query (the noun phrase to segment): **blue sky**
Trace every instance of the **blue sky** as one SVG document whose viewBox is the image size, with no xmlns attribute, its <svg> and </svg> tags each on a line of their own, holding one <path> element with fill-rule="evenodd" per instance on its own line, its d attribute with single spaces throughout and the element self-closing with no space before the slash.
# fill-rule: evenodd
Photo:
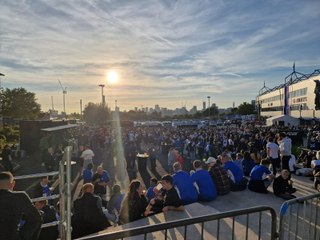
<svg viewBox="0 0 320 240">
<path fill-rule="evenodd" d="M 163 107 L 173 108 L 185 106 L 189 109 L 195 104 L 200 110 L 203 101 L 207 101 L 207 96 L 221 108 L 231 107 L 234 101 L 236 105 L 253 100 L 264 83 L 270 88 L 283 83 L 284 77 L 291 73 L 293 62 L 296 61 L 296 70 L 303 73 L 310 73 L 320 68 L 320 0 L 243 0 L 186 0 L 182 1 L 168 0 L 72 0 L 2 0 L 0 11 L 0 72 L 6 74 L 1 79 L 2 87 L 8 88 L 23 87 L 35 93 L 43 111 L 47 111 L 51 106 L 51 95 L 56 110 L 63 110 L 62 93 L 58 80 L 67 88 L 66 105 L 67 113 L 80 111 L 80 98 L 85 105 L 89 102 L 101 102 L 101 89 L 97 85 L 106 83 L 106 71 L 115 70 L 119 75 L 119 81 L 112 85 L 108 84 L 104 90 L 108 104 L 114 107 L 115 98 L 120 108 L 129 110 L 135 107 L 153 107 L 156 103 Z"/>
</svg>

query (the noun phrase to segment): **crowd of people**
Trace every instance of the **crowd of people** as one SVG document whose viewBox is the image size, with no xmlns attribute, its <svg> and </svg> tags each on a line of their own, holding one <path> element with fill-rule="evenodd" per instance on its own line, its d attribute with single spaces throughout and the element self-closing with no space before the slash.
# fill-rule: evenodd
<svg viewBox="0 0 320 240">
<path fill-rule="evenodd" d="M 316 152 L 320 147 L 319 141 L 320 135 L 316 129 L 306 134 L 307 141 L 313 148 L 297 157 L 292 154 L 292 140 L 284 131 L 277 128 L 233 127 L 222 128 L 212 127 L 197 129 L 183 129 L 154 127 L 138 128 L 123 128 L 122 132 L 117 129 L 96 128 L 86 127 L 81 130 L 78 142 L 81 150 L 79 157 L 83 166 L 81 171 L 84 184 L 79 198 L 75 200 L 72 217 L 73 237 L 81 237 L 104 229 L 115 224 L 123 224 L 161 212 L 165 213 L 169 211 L 183 211 L 185 205 L 200 201 L 212 201 L 218 197 L 227 194 L 231 191 L 242 191 L 247 189 L 259 193 L 269 193 L 268 187 L 272 186 L 274 195 L 286 200 L 295 198 L 295 190 L 291 175 L 309 167 L 313 169 L 318 165 Z M 19 234 L 24 239 L 57 239 L 60 230 L 55 226 L 40 230 L 41 223 L 59 220 L 58 212 L 51 200 L 36 201 L 34 205 L 24 192 L 13 192 L 14 182 L 10 165 L 5 163 L 5 172 L 0 172 L 0 226 L 8 230 L 0 232 L 0 239 L 18 239 Z M 130 181 L 129 189 L 123 194 L 119 185 L 112 182 L 112 189 L 107 200 L 107 190 L 112 178 L 103 165 L 106 161 L 112 161 L 116 153 L 114 146 L 120 143 L 124 146 L 124 156 Z M 150 163 L 150 170 L 155 171 L 157 167 L 157 159 L 161 161 L 165 167 L 167 172 L 158 179 L 152 177 L 148 183 L 136 178 L 131 172 L 137 171 L 136 162 L 138 153 L 144 153 L 148 155 Z M 54 151 L 50 145 L 47 150 L 43 152 L 42 159 L 48 171 L 55 169 L 62 150 L 60 146 Z M 48 177 L 43 177 L 34 190 L 33 198 L 52 195 Z M 8 209 L 17 204 L 22 207 L 16 208 L 13 215 L 9 216 Z M 3 150 L 2 155 L 6 162 L 10 161 L 7 150 Z"/>
</svg>

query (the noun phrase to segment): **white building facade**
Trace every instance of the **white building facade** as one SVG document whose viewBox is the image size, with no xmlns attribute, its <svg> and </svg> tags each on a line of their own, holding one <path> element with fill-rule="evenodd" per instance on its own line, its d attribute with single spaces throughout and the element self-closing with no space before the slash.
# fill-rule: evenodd
<svg viewBox="0 0 320 240">
<path fill-rule="evenodd" d="M 302 74 L 294 71 L 284 79 L 286 83 L 271 89 L 265 87 L 261 89 L 259 94 L 256 99 L 258 109 L 260 116 L 271 117 L 281 115 L 287 115 L 298 118 L 300 117 L 308 119 L 315 118 L 320 118 L 320 68 L 309 74 Z"/>
</svg>

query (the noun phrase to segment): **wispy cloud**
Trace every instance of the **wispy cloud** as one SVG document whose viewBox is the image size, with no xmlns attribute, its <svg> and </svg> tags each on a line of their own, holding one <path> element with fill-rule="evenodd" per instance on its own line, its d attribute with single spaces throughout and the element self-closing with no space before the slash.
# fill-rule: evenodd
<svg viewBox="0 0 320 240">
<path fill-rule="evenodd" d="M 302 72 L 309 73 L 319 67 L 320 59 L 320 32 L 316 30 L 320 24 L 319 1 L 306 1 L 302 5 L 299 0 L 287 1 L 205 1 L 137 0 L 127 1 L 109 0 L 105 1 L 83 0 L 72 1 L 24 0 L 3 0 L 0 10 L 0 71 L 5 73 L 6 77 L 2 80 L 4 87 L 24 87 L 36 93 L 43 110 L 51 108 L 51 96 L 54 96 L 55 106 L 62 110 L 62 97 L 57 79 L 61 80 L 68 89 L 67 108 L 71 111 L 79 111 L 79 100 L 97 102 L 101 100 L 99 84 L 106 81 L 105 74 L 108 69 L 114 69 L 120 73 L 120 82 L 116 85 L 106 87 L 107 101 L 113 102 L 117 98 L 119 106 L 125 108 L 144 105 L 151 107 L 156 104 L 171 108 L 180 107 L 182 102 L 188 102 L 189 108 L 196 104 L 199 108 L 208 95 L 212 96 L 212 101 L 221 107 L 230 107 L 233 101 L 239 104 L 244 101 L 248 102 L 255 98 L 264 81 L 270 87 L 282 83 L 283 79 L 291 70 L 292 63 L 296 60 L 296 67 Z"/>
</svg>

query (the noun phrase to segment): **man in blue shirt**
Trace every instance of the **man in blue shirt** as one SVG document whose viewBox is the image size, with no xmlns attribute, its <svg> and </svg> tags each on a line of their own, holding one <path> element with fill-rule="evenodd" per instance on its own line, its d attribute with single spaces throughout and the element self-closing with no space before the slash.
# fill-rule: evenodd
<svg viewBox="0 0 320 240">
<path fill-rule="evenodd" d="M 174 184 L 178 189 L 180 196 L 181 199 L 184 205 L 189 204 L 196 202 L 198 198 L 198 194 L 189 174 L 187 172 L 183 171 L 182 170 L 181 163 L 177 162 L 173 164 L 173 169 L 175 173 L 173 175 L 173 180 Z"/>
<path fill-rule="evenodd" d="M 266 159 L 262 159 L 260 165 L 256 165 L 252 170 L 250 174 L 250 180 L 248 186 L 248 188 L 252 191 L 262 193 L 268 193 L 267 189 L 270 185 L 274 179 L 274 175 L 272 173 L 269 169 L 270 161 Z"/>
<path fill-rule="evenodd" d="M 221 156 L 221 161 L 223 165 L 224 169 L 226 169 L 228 172 L 229 177 L 230 181 L 231 191 L 241 191 L 246 189 L 247 181 L 247 180 L 244 176 L 242 171 L 235 163 L 231 161 L 231 158 L 229 154 L 227 153 L 223 153 Z"/>
<path fill-rule="evenodd" d="M 211 201 L 215 199 L 217 195 L 216 187 L 215 186 L 208 171 L 202 169 L 202 164 L 200 160 L 197 160 L 193 162 L 193 166 L 196 172 L 191 175 L 191 177 L 192 181 L 197 184 L 199 193 L 198 200 L 201 201 Z"/>
</svg>

